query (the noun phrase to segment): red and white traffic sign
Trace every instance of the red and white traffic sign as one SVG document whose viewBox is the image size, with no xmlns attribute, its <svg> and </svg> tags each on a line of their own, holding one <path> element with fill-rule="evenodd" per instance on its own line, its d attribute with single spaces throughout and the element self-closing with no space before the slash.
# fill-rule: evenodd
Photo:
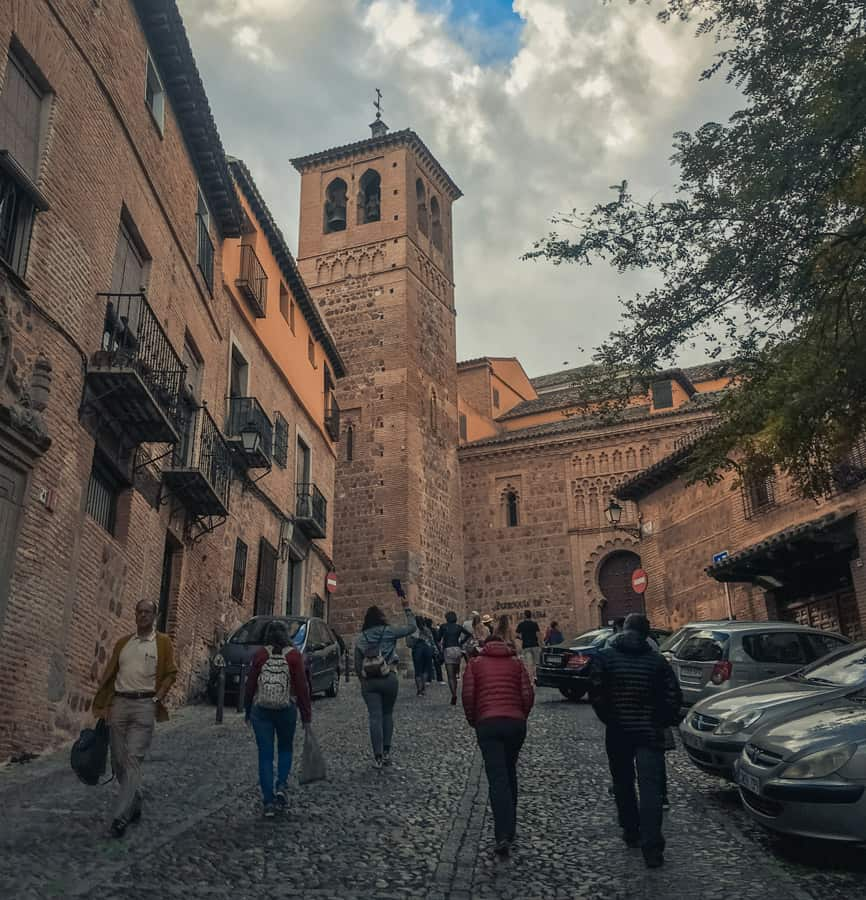
<svg viewBox="0 0 866 900">
<path fill-rule="evenodd" d="M 326 582 L 326 588 L 329 593 L 334 593 L 337 588 L 337 577 L 335 572 L 331 572 L 327 575 Z"/>
<path fill-rule="evenodd" d="M 648 584 L 648 576 L 645 570 L 638 568 L 632 574 L 631 583 L 633 591 L 638 594 L 642 594 L 646 591 Z"/>
</svg>

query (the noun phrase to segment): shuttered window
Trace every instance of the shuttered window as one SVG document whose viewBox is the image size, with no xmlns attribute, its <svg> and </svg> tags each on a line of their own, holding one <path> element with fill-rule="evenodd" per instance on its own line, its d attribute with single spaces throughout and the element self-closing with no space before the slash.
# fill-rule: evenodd
<svg viewBox="0 0 866 900">
<path fill-rule="evenodd" d="M 275 548 L 265 539 L 261 537 L 260 541 L 254 615 L 273 615 L 275 597 L 278 554 Z"/>
<path fill-rule="evenodd" d="M 274 441 L 273 456 L 278 465 L 282 468 L 287 468 L 288 436 L 288 423 L 281 413 L 276 412 L 274 422 Z"/>
<path fill-rule="evenodd" d="M 237 601 L 242 602 L 244 598 L 244 594 L 248 548 L 244 541 L 238 538 L 236 542 L 231 591 L 231 597 Z"/>
</svg>

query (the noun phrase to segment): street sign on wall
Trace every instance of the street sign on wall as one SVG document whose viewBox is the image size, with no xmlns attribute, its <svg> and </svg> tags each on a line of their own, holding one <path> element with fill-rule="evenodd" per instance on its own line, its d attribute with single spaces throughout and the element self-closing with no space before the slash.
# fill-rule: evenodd
<svg viewBox="0 0 866 900">
<path fill-rule="evenodd" d="M 326 582 L 326 588 L 329 593 L 334 593 L 337 588 L 337 577 L 335 572 L 331 572 L 327 575 Z"/>
<path fill-rule="evenodd" d="M 646 591 L 648 584 L 648 576 L 645 570 L 638 568 L 632 574 L 631 582 L 633 591 L 638 594 L 642 594 Z"/>
<path fill-rule="evenodd" d="M 713 566 L 723 561 L 729 557 L 729 552 L 726 550 L 718 552 L 712 556 Z"/>
</svg>

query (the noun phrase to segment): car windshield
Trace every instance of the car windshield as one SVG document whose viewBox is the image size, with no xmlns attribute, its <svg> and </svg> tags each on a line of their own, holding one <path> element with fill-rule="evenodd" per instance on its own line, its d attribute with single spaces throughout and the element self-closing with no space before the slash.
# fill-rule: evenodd
<svg viewBox="0 0 866 900">
<path fill-rule="evenodd" d="M 261 617 L 257 617 L 250 620 L 240 627 L 232 636 L 230 640 L 231 644 L 260 645 L 264 644 L 267 626 L 275 619 Z M 296 646 L 300 646 L 303 642 L 306 631 L 306 621 L 301 619 L 285 619 L 284 621 L 288 628 L 293 642 Z"/>
<path fill-rule="evenodd" d="M 683 628 L 665 637 L 659 644 L 659 650 L 663 652 L 669 652 L 673 650 L 698 629 L 694 627 L 689 628 Z"/>
<path fill-rule="evenodd" d="M 798 679 L 816 683 L 838 686 L 866 687 L 866 644 L 862 643 L 853 648 L 849 647 L 831 654 L 797 672 Z"/>
<path fill-rule="evenodd" d="M 712 662 L 724 659 L 725 652 L 730 634 L 721 631 L 705 630 L 692 634 L 676 652 L 676 658 L 682 660 L 705 662 Z"/>
<path fill-rule="evenodd" d="M 577 646 L 587 646 L 597 644 L 607 640 L 613 632 L 613 628 L 605 627 L 606 628 L 595 629 L 581 634 L 566 643 L 570 645 Z"/>
</svg>

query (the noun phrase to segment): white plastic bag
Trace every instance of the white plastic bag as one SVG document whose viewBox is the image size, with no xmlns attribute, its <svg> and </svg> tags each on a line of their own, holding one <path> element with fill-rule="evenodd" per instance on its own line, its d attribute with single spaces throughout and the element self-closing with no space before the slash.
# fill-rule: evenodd
<svg viewBox="0 0 866 900">
<path fill-rule="evenodd" d="M 326 779 L 326 767 L 323 755 L 311 727 L 305 728 L 305 734 L 301 765 L 298 780 L 300 784 L 306 784 Z"/>
</svg>

